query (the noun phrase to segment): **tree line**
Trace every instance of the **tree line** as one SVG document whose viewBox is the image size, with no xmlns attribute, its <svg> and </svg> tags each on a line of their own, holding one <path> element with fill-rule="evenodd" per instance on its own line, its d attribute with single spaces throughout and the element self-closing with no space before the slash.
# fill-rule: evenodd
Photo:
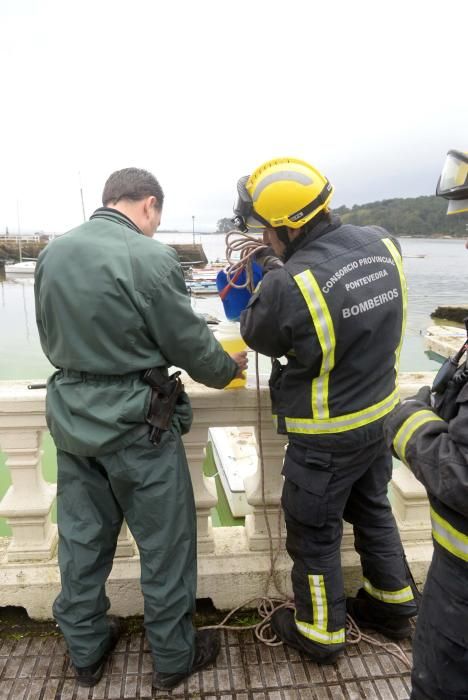
<svg viewBox="0 0 468 700">
<path fill-rule="evenodd" d="M 468 218 L 466 214 L 447 216 L 447 201 L 435 196 L 422 196 L 414 198 L 396 198 L 377 201 L 360 205 L 355 205 L 350 208 L 344 206 L 334 209 L 333 213 L 338 214 L 344 223 L 359 225 L 380 225 L 394 235 L 427 237 L 448 235 L 452 236 L 463 237 L 467 236 L 467 224 Z M 234 228 L 231 218 L 221 218 L 217 223 L 217 233 L 225 233 Z"/>
<path fill-rule="evenodd" d="M 393 234 L 403 236 L 418 236 L 425 237 L 446 235 L 457 236 L 467 236 L 467 218 L 466 214 L 447 216 L 447 201 L 439 197 L 433 196 L 421 196 L 414 198 L 397 198 L 378 201 L 361 205 L 355 205 L 351 208 L 344 206 L 338 208 L 333 211 L 340 216 L 343 222 L 358 225 L 378 225 L 383 227 Z"/>
</svg>

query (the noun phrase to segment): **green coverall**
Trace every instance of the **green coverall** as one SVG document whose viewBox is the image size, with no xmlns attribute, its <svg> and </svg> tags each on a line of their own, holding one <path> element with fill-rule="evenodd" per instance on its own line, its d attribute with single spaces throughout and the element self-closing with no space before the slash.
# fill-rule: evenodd
<svg viewBox="0 0 468 700">
<path fill-rule="evenodd" d="M 59 560 L 62 589 L 54 604 L 54 615 L 65 637 L 73 663 L 79 667 L 88 666 L 101 658 L 109 639 L 105 583 L 110 571 L 123 516 L 126 520 L 140 551 L 142 588 L 145 604 L 145 625 L 157 672 L 187 672 L 191 668 L 194 651 L 194 629 L 192 623 L 196 589 L 196 517 L 192 487 L 181 435 L 191 427 L 191 410 L 187 394 L 182 394 L 171 426 L 156 447 L 150 441 L 146 418 L 151 388 L 141 380 L 142 371 L 156 366 L 165 370 L 173 365 L 184 369 L 196 381 L 218 389 L 227 385 L 237 372 L 237 365 L 222 348 L 202 318 L 192 310 L 177 255 L 171 248 L 143 235 L 130 219 L 113 209 L 101 208 L 85 223 L 49 244 L 37 262 L 35 285 L 37 322 L 43 351 L 58 370 L 49 378 L 47 394 L 47 422 L 57 447 L 58 463 L 57 500 L 58 504 Z"/>
</svg>

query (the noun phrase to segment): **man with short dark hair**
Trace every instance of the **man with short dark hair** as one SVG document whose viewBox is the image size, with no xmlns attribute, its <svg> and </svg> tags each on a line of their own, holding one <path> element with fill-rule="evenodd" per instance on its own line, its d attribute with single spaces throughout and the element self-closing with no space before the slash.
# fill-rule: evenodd
<svg viewBox="0 0 468 700">
<path fill-rule="evenodd" d="M 111 570 L 119 532 L 124 516 L 139 548 L 141 563 L 141 583 L 145 605 L 145 625 L 154 660 L 153 686 L 157 689 L 168 689 L 180 683 L 185 677 L 214 661 L 219 650 L 219 637 L 212 631 L 195 632 L 192 621 L 196 589 L 196 517 L 191 480 L 181 437 L 191 426 L 190 399 L 168 375 L 170 365 L 184 369 L 195 381 L 220 389 L 247 368 L 246 352 L 227 355 L 202 319 L 192 309 L 177 256 L 171 248 L 151 239 L 159 226 L 164 195 L 156 178 L 147 171 L 131 168 L 114 172 L 104 186 L 103 205 L 87 222 L 52 242 L 42 253 L 37 264 L 35 284 L 37 322 L 43 350 L 57 371 L 48 379 L 47 422 L 57 447 L 58 469 L 57 497 L 60 565 L 62 588 L 52 611 L 66 639 L 79 685 L 94 686 L 102 676 L 104 663 L 119 638 L 118 619 L 106 616 L 109 605 L 104 586 Z M 159 379 L 156 394 L 143 379 L 144 371 L 154 368 Z M 170 428 L 149 430 L 148 419 L 154 425 L 160 411 Z M 159 394 L 168 387 L 167 397 L 174 397 L 169 414 Z"/>
<path fill-rule="evenodd" d="M 161 212 L 164 200 L 164 193 L 158 181 L 152 174 L 145 170 L 134 168 L 127 168 L 115 172 L 111 174 L 105 184 L 102 196 L 103 205 L 107 207 L 125 200 L 133 202 L 143 200 L 145 197 L 154 196 L 158 203 L 158 207 Z"/>
</svg>

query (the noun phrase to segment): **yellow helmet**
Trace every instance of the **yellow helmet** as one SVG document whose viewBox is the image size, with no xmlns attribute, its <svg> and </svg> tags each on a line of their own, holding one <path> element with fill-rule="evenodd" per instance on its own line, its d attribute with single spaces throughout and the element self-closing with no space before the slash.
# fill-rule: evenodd
<svg viewBox="0 0 468 700">
<path fill-rule="evenodd" d="M 468 153 L 455 150 L 450 150 L 447 155 L 442 172 L 437 185 L 436 194 L 449 200 L 449 202 L 447 214 L 455 214 L 468 211 Z"/>
<path fill-rule="evenodd" d="M 279 158 L 264 163 L 249 176 L 241 178 L 238 183 L 238 199 L 234 207 L 235 221 L 242 230 L 269 227 L 274 228 L 284 226 L 296 229 L 301 227 L 326 208 L 333 193 L 333 188 L 328 179 L 312 166 L 304 161 L 293 158 Z"/>
</svg>

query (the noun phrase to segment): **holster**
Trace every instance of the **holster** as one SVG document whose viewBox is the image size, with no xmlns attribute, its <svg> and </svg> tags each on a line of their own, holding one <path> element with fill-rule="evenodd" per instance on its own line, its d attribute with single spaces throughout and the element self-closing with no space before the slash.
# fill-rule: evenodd
<svg viewBox="0 0 468 700">
<path fill-rule="evenodd" d="M 184 385 L 180 379 L 180 370 L 167 377 L 159 368 L 153 368 L 145 371 L 143 379 L 151 388 L 150 404 L 146 418 L 147 423 L 152 427 L 150 434 L 150 439 L 155 445 L 159 444 L 162 432 L 170 429 L 178 398 L 184 389 Z"/>
<path fill-rule="evenodd" d="M 280 415 L 281 384 L 282 376 L 285 366 L 280 363 L 278 359 L 275 359 L 272 364 L 272 368 L 269 380 L 269 388 L 273 414 L 277 416 L 277 432 L 281 434 L 285 434 L 286 430 L 284 422 L 284 418 Z"/>
</svg>

